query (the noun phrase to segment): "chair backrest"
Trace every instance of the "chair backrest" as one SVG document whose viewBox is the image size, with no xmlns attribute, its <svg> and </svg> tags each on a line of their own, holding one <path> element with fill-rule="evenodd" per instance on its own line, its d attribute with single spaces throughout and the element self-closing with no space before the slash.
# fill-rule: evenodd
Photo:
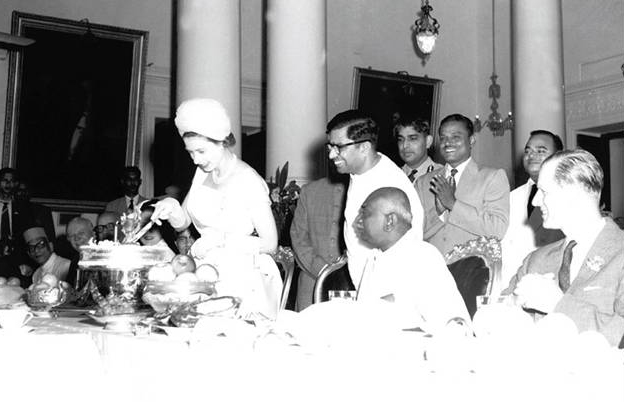
<svg viewBox="0 0 624 402">
<path fill-rule="evenodd" d="M 284 272 L 283 285 L 280 301 L 280 310 L 284 310 L 287 305 L 293 278 L 295 268 L 294 265 L 294 253 L 290 247 L 279 246 L 273 257 L 276 263 L 280 264 Z"/>
<path fill-rule="evenodd" d="M 488 295 L 492 294 L 493 289 L 500 289 L 501 273 L 502 262 L 501 259 L 501 246 L 500 242 L 497 238 L 482 236 L 460 245 L 456 245 L 452 250 L 445 255 L 445 260 L 449 269 L 457 284 L 458 289 L 464 300 L 469 313 L 472 317 L 476 311 L 476 295 Z"/>
<path fill-rule="evenodd" d="M 313 302 L 314 304 L 323 301 L 324 283 L 330 274 L 345 266 L 348 260 L 346 255 L 342 255 L 333 261 L 327 264 L 321 269 L 317 278 L 314 285 Z"/>
</svg>

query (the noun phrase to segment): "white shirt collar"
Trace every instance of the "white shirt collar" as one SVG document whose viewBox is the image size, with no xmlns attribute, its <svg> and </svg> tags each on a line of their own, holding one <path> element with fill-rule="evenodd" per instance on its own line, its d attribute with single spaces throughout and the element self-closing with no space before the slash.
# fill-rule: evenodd
<svg viewBox="0 0 624 402">
<path fill-rule="evenodd" d="M 466 167 L 471 160 L 471 156 L 465 161 L 461 163 L 461 164 L 454 168 L 454 169 L 458 170 L 454 177 L 455 178 L 455 182 L 458 183 Z M 446 163 L 445 166 L 445 177 L 448 177 L 447 178 L 451 175 L 451 171 L 453 168 L 450 164 Z"/>
<path fill-rule="evenodd" d="M 41 270 L 45 272 L 49 272 L 50 271 L 54 268 L 56 259 L 57 259 L 57 256 L 53 251 L 47 261 L 43 264 L 41 266 Z"/>
</svg>

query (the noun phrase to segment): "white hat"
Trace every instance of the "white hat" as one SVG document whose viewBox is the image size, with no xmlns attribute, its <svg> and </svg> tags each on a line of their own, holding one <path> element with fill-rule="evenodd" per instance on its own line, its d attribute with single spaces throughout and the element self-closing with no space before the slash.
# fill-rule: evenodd
<svg viewBox="0 0 624 402">
<path fill-rule="evenodd" d="M 176 112 L 175 123 L 180 135 L 182 135 L 187 132 L 193 132 L 216 141 L 223 141 L 231 132 L 231 127 L 230 120 L 224 107 L 217 100 L 196 98 L 185 101 L 181 103 Z"/>
</svg>

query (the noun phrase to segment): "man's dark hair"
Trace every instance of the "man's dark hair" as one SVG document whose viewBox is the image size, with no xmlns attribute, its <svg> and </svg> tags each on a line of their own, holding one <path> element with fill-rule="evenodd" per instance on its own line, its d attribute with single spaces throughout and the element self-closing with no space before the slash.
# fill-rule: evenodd
<svg viewBox="0 0 624 402">
<path fill-rule="evenodd" d="M 5 167 L 0 169 L 0 178 L 1 178 L 6 174 L 12 174 L 15 180 L 19 180 L 18 173 L 18 171 L 14 168 L 9 167 Z"/>
<path fill-rule="evenodd" d="M 555 151 L 560 151 L 564 149 L 563 143 L 560 137 L 557 135 L 549 131 L 539 129 L 541 130 L 535 130 L 530 132 L 530 137 L 534 136 L 535 135 L 543 135 L 547 136 L 551 138 L 555 147 Z"/>
<path fill-rule="evenodd" d="M 140 169 L 136 166 L 125 166 L 122 173 L 122 178 L 123 178 L 130 174 L 135 173 L 139 178 L 141 177 L 141 173 Z"/>
<path fill-rule="evenodd" d="M 452 114 L 445 117 L 440 123 L 439 130 L 441 130 L 442 126 L 447 123 L 454 122 L 458 122 L 463 123 L 468 131 L 470 137 L 474 134 L 474 129 L 472 121 L 467 117 L 463 115 L 459 114 Z"/>
<path fill-rule="evenodd" d="M 393 128 L 393 132 L 395 139 L 400 130 L 404 128 L 409 127 L 413 128 L 417 132 L 422 134 L 425 136 L 431 135 L 429 122 L 412 114 L 401 114 L 398 120 Z"/>
<path fill-rule="evenodd" d="M 328 134 L 332 131 L 347 127 L 347 138 L 354 141 L 361 140 L 369 140 L 374 147 L 376 147 L 379 129 L 376 123 L 371 116 L 357 109 L 352 109 L 340 113 L 334 116 L 328 123 L 326 129 L 326 133 Z"/>
</svg>

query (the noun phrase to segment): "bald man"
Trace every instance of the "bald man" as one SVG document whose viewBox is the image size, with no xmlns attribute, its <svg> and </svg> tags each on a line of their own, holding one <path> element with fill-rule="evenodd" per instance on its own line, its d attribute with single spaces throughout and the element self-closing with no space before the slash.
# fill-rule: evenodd
<svg viewBox="0 0 624 402">
<path fill-rule="evenodd" d="M 74 218 L 67 224 L 66 235 L 69 242 L 75 252 L 71 257 L 71 263 L 67 278 L 67 282 L 71 285 L 75 287 L 77 282 L 78 270 L 78 264 L 80 257 L 80 247 L 89 243 L 90 239 L 92 239 L 94 235 L 94 231 L 92 222 L 85 218 L 79 216 Z"/>
<path fill-rule="evenodd" d="M 369 195 L 361 206 L 353 227 L 359 240 L 369 248 L 376 250 L 366 263 L 361 282 L 356 285 L 358 301 L 383 301 L 393 303 L 404 319 L 404 328 L 419 326 L 430 332 L 435 332 L 455 316 L 470 320 L 462 298 L 441 254 L 434 246 L 421 240 L 420 235 L 413 229 L 410 202 L 407 196 L 402 190 L 392 187 L 384 187 L 376 190 Z"/>
</svg>

